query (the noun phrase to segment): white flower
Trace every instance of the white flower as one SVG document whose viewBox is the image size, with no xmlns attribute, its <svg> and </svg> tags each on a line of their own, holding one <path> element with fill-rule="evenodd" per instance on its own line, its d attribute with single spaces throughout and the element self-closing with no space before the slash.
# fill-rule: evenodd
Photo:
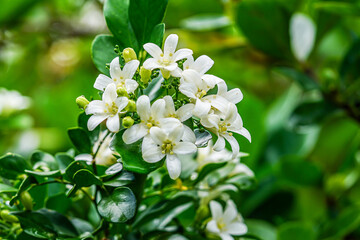
<svg viewBox="0 0 360 240">
<path fill-rule="evenodd" d="M 216 96 L 219 96 L 234 104 L 236 104 L 240 102 L 243 98 L 243 95 L 240 89 L 238 88 L 231 89 L 230 91 L 227 90 L 227 86 L 225 82 L 220 82 L 218 85 L 218 91 Z"/>
<path fill-rule="evenodd" d="M 125 143 L 130 144 L 135 142 L 139 140 L 149 133 L 151 128 L 160 124 L 160 120 L 165 117 L 165 100 L 161 99 L 156 100 L 150 107 L 150 100 L 148 96 L 143 95 L 138 98 L 136 104 L 137 108 L 137 112 L 140 118 L 141 122 L 132 126 L 123 133 L 123 139 Z"/>
<path fill-rule="evenodd" d="M 193 56 L 188 56 L 186 61 L 183 64 L 183 71 L 190 70 L 190 69 L 195 71 L 199 73 L 202 76 L 213 66 L 214 62 L 211 58 L 205 55 L 203 55 L 199 57 L 194 61 L 194 60 Z M 176 77 L 182 77 L 182 72 L 180 68 L 177 68 L 176 70 L 172 72 L 172 75 Z"/>
<path fill-rule="evenodd" d="M 179 124 L 172 124 L 162 128 L 156 127 L 152 127 L 150 130 L 150 134 L 145 137 L 144 138 L 142 146 L 142 154 L 143 158 L 146 162 L 153 163 L 157 162 L 166 157 L 166 164 L 169 174 L 172 179 L 178 178 L 181 172 L 181 162 L 177 155 L 195 153 L 197 149 L 194 143 L 190 142 L 181 141 L 184 134 L 184 128 L 182 124 L 177 120 Z"/>
<path fill-rule="evenodd" d="M 231 240 L 235 239 L 230 235 L 236 235 L 236 236 L 245 234 L 247 231 L 247 226 L 243 222 L 241 215 L 239 214 L 235 205 L 233 201 L 229 200 L 228 199 L 225 211 L 224 212 L 222 206 L 218 202 L 214 201 L 210 201 L 210 208 L 212 216 L 212 220 L 208 223 L 206 227 L 207 231 L 211 232 L 218 235 L 223 240 Z"/>
<path fill-rule="evenodd" d="M 165 113 L 165 117 L 171 117 L 179 119 L 182 122 L 186 121 L 188 119 L 192 116 L 192 111 L 194 108 L 194 104 L 189 103 L 182 106 L 177 110 L 175 110 L 175 108 L 173 100 L 171 96 L 168 95 L 163 98 L 165 101 L 165 109 L 166 109 Z"/>
<path fill-rule="evenodd" d="M 8 115 L 13 113 L 14 112 L 26 109 L 30 106 L 31 100 L 29 97 L 22 96 L 18 91 L 12 90 L 8 90 L 4 88 L 0 88 L 0 115 Z"/>
<path fill-rule="evenodd" d="M 170 73 L 178 68 L 176 61 L 186 58 L 194 53 L 189 49 L 180 49 L 176 51 L 178 40 L 178 36 L 175 34 L 171 34 L 166 38 L 164 45 L 164 52 L 155 44 L 151 43 L 147 43 L 142 47 L 153 57 L 146 60 L 143 65 L 144 68 L 152 70 L 155 69 L 160 69 L 165 79 L 170 76 Z"/>
<path fill-rule="evenodd" d="M 126 107 L 128 103 L 128 99 L 125 97 L 117 97 L 116 88 L 115 84 L 111 82 L 106 88 L 102 96 L 102 100 L 97 100 L 91 101 L 87 107 L 86 107 L 85 111 L 87 115 L 92 114 L 94 115 L 89 118 L 87 125 L 90 131 L 94 130 L 101 122 L 107 119 L 106 125 L 108 129 L 112 132 L 118 132 L 120 128 L 120 124 L 119 113 Z"/>
<path fill-rule="evenodd" d="M 233 154 L 233 158 L 239 154 L 239 145 L 237 141 L 234 137 L 232 132 L 240 134 L 247 138 L 251 142 L 251 136 L 247 129 L 243 128 L 243 123 L 241 118 L 237 111 L 235 104 L 229 103 L 228 104 L 226 111 L 222 113 L 218 111 L 217 112 L 213 112 L 201 118 L 202 125 L 212 132 L 216 134 L 218 138 L 214 146 L 214 151 L 222 151 L 225 147 L 225 139 L 230 143 Z"/>
<path fill-rule="evenodd" d="M 132 79 L 140 63 L 138 60 L 133 60 L 125 64 L 125 65 L 122 70 L 119 63 L 119 57 L 115 57 L 110 64 L 110 74 L 111 78 L 107 77 L 106 75 L 100 74 L 97 78 L 95 82 L 94 87 L 95 88 L 102 91 L 111 83 L 114 83 L 116 86 L 116 88 L 122 87 L 125 88 L 128 93 L 132 93 L 137 89 L 138 85 L 136 81 Z"/>
</svg>

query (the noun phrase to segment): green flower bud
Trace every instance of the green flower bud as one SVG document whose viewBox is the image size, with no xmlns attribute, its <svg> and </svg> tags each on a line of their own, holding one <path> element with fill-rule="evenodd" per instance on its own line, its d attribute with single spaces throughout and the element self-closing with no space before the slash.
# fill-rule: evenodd
<svg viewBox="0 0 360 240">
<path fill-rule="evenodd" d="M 128 117 L 123 118 L 122 122 L 124 127 L 127 128 L 131 127 L 134 123 L 134 119 L 130 118 L 132 117 L 126 116 Z"/>
<path fill-rule="evenodd" d="M 11 215 L 9 211 L 7 210 L 2 210 L 0 214 L 1 218 L 5 221 L 13 223 L 17 223 L 18 222 L 18 218 L 14 215 Z"/>
<path fill-rule="evenodd" d="M 146 69 L 142 66 L 140 67 L 140 71 L 141 81 L 145 84 L 147 84 L 149 81 L 150 80 L 152 71 L 148 69 Z"/>
<path fill-rule="evenodd" d="M 170 76 L 170 71 L 163 69 L 161 69 L 161 72 L 164 79 L 168 79 Z"/>
<path fill-rule="evenodd" d="M 137 60 L 137 57 L 135 52 L 134 49 L 130 48 L 125 48 L 122 53 L 123 55 L 123 57 L 126 63 L 133 60 Z"/>
<path fill-rule="evenodd" d="M 135 101 L 131 100 L 129 100 L 128 104 L 125 109 L 126 111 L 131 112 L 135 112 L 136 110 L 136 105 Z"/>
<path fill-rule="evenodd" d="M 123 97 L 121 96 L 129 97 L 129 96 L 125 88 L 123 87 L 119 87 L 118 89 L 117 87 L 117 92 L 118 96 L 120 96 Z"/>
<path fill-rule="evenodd" d="M 30 194 L 26 191 L 25 191 L 20 194 L 20 200 L 23 205 L 24 206 L 26 210 L 32 210 L 33 208 L 33 200 Z"/>
<path fill-rule="evenodd" d="M 80 107 L 78 108 L 85 109 L 89 103 L 89 101 L 83 96 L 78 96 L 80 97 L 76 98 L 76 104 Z"/>
</svg>

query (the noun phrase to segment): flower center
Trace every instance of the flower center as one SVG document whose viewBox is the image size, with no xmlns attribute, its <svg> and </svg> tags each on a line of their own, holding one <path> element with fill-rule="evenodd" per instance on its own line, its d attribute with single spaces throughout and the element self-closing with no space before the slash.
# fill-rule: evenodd
<svg viewBox="0 0 360 240">
<path fill-rule="evenodd" d="M 231 125 L 230 124 L 223 121 L 221 121 L 218 126 L 219 126 L 219 132 L 221 133 L 225 133 L 227 131 L 227 127 Z M 230 136 L 230 133 L 229 134 Z M 232 136 L 232 133 L 231 134 Z"/>
<path fill-rule="evenodd" d="M 175 146 L 175 144 L 173 144 L 170 140 L 166 140 L 161 146 L 162 153 L 165 154 L 172 154 L 170 155 L 174 154 L 173 150 L 173 146 Z"/>
<path fill-rule="evenodd" d="M 104 105 L 108 108 L 104 110 L 105 113 L 109 113 L 112 116 L 116 115 L 118 112 L 118 106 L 114 103 L 116 102 L 114 102 L 113 101 L 111 105 L 107 103 Z"/>
<path fill-rule="evenodd" d="M 149 132 L 151 127 L 158 125 L 159 123 L 158 121 L 154 121 L 156 120 L 151 117 L 150 116 L 148 120 L 147 120 L 145 125 L 147 126 L 149 130 L 147 131 Z"/>
<path fill-rule="evenodd" d="M 217 226 L 219 230 L 225 230 L 226 226 L 226 225 L 223 220 L 222 218 L 218 220 L 220 221 L 217 222 Z"/>
<path fill-rule="evenodd" d="M 206 95 L 207 92 L 204 90 L 198 89 L 198 92 L 195 94 L 198 99 L 199 97 L 199 99 Z"/>
</svg>

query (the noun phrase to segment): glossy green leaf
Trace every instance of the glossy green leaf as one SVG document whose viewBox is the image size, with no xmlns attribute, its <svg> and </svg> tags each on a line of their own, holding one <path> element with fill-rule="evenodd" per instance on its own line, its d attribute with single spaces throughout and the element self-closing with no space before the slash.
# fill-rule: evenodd
<svg viewBox="0 0 360 240">
<path fill-rule="evenodd" d="M 209 141 L 212 139 L 212 136 L 207 130 L 201 131 L 199 129 L 195 129 L 194 132 L 196 137 L 196 141 L 195 144 L 198 148 L 202 148 L 207 146 Z"/>
<path fill-rule="evenodd" d="M 123 171 L 122 172 L 109 180 L 105 181 L 104 184 L 104 185 L 114 187 L 120 187 L 126 185 L 135 180 L 135 179 L 134 175 L 131 172 Z"/>
<path fill-rule="evenodd" d="M 74 158 L 66 153 L 57 153 L 55 156 L 55 160 L 56 160 L 59 166 L 60 171 L 61 170 L 65 170 L 74 160 Z"/>
<path fill-rule="evenodd" d="M 164 79 L 161 74 L 158 74 L 160 75 L 153 79 L 152 80 L 151 82 L 145 90 L 144 88 L 144 94 L 148 96 L 149 96 L 150 101 L 152 101 L 154 100 L 161 95 L 164 91 L 164 89 L 160 87 L 164 81 Z"/>
<path fill-rule="evenodd" d="M 81 169 L 75 173 L 73 177 L 73 179 L 75 183 L 78 187 L 88 187 L 95 184 L 101 186 L 102 184 L 101 180 L 91 172 L 89 170 L 85 169 Z"/>
<path fill-rule="evenodd" d="M 45 152 L 39 151 L 35 151 L 31 156 L 30 160 L 32 164 L 34 169 L 36 169 L 44 165 L 52 170 L 56 170 L 59 168 L 58 164 L 55 159 L 51 154 Z"/>
<path fill-rule="evenodd" d="M 138 52 L 139 46 L 135 33 L 132 26 L 131 27 L 129 16 L 129 12 L 130 0 L 106 0 L 104 6 L 104 14 L 107 25 L 109 29 L 113 34 L 121 46 L 127 47 L 131 47 Z"/>
<path fill-rule="evenodd" d="M 287 67 L 278 67 L 274 69 L 274 71 L 279 73 L 298 83 L 305 91 L 311 91 L 309 90 L 319 89 L 319 85 L 318 84 L 315 80 L 303 73 L 295 69 Z"/>
<path fill-rule="evenodd" d="M 153 30 L 151 34 L 151 36 L 149 42 L 150 42 L 154 43 L 160 47 L 162 47 L 163 41 L 165 30 L 165 24 L 163 23 L 156 25 Z"/>
<path fill-rule="evenodd" d="M 121 156 L 122 161 L 124 169 L 130 171 L 145 174 L 149 173 L 153 171 L 162 166 L 163 162 L 164 161 L 160 161 L 156 163 L 148 163 L 144 161 L 142 157 L 141 146 L 141 141 L 131 144 L 127 144 L 123 142 L 122 136 L 125 130 L 123 130 L 114 135 L 111 145 Z"/>
<path fill-rule="evenodd" d="M 290 222 L 281 225 L 278 230 L 278 240 L 286 240 L 290 239 L 295 240 L 305 240 L 303 239 L 312 240 L 316 240 L 317 236 L 315 230 L 309 225 L 304 223 L 298 222 Z"/>
<path fill-rule="evenodd" d="M 108 168 L 106 169 L 105 174 L 108 175 L 114 175 L 120 172 L 121 170 L 122 172 L 123 167 L 121 163 L 116 163 L 114 164 Z"/>
<path fill-rule="evenodd" d="M 98 210 L 101 216 L 108 221 L 117 223 L 118 222 L 125 222 L 133 217 L 134 217 L 136 209 L 136 200 L 135 196 L 132 191 L 128 188 L 124 187 L 119 187 L 114 190 L 109 196 L 104 196 L 98 204 Z"/>
<path fill-rule="evenodd" d="M 82 153 L 91 153 L 92 151 L 91 143 L 89 138 L 85 130 L 77 127 L 78 128 L 72 128 L 68 130 L 68 134 L 70 138 L 71 141 L 78 151 Z"/>
<path fill-rule="evenodd" d="M 87 161 L 75 161 L 72 163 L 66 168 L 65 173 L 67 178 L 71 181 L 73 181 L 73 178 L 76 172 L 82 169 L 92 170 L 91 169 L 91 167 L 85 162 Z"/>
<path fill-rule="evenodd" d="M 25 169 L 31 169 L 29 164 L 22 156 L 15 154 L 9 153 L 0 157 L 0 176 L 1 176 L 8 179 L 16 179 L 18 175 L 25 173 Z"/>
<path fill-rule="evenodd" d="M 228 163 L 226 162 L 220 162 L 218 163 L 210 163 L 204 166 L 200 171 L 198 176 L 195 181 L 195 184 L 199 183 L 201 181 L 209 174 L 214 171 L 219 169 L 223 167 Z"/>
<path fill-rule="evenodd" d="M 48 171 L 44 172 L 40 171 L 36 171 L 26 170 L 24 171 L 29 175 L 36 177 L 47 177 L 56 178 L 61 176 L 61 174 L 60 170 Z"/>
<path fill-rule="evenodd" d="M 91 54 L 92 52 L 92 58 L 95 65 L 98 70 L 102 73 L 109 76 L 109 71 L 106 67 L 106 64 L 109 64 L 117 55 L 114 51 L 115 45 L 119 45 L 119 43 L 113 36 L 107 35 L 99 35 L 97 36 L 96 36 L 92 43 Z M 79 124 L 79 126 L 84 128 L 85 127 Z M 122 50 L 123 46 L 119 46 Z"/>
</svg>

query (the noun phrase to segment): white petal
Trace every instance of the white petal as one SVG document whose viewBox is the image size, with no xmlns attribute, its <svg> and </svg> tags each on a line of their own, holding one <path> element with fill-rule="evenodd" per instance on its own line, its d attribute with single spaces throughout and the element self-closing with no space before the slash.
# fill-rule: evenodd
<svg viewBox="0 0 360 240">
<path fill-rule="evenodd" d="M 184 132 L 184 127 L 181 123 L 180 125 L 174 125 L 168 135 L 168 139 L 172 141 L 173 142 L 179 142 L 183 136 Z"/>
<path fill-rule="evenodd" d="M 112 132 L 118 132 L 120 128 L 120 122 L 119 115 L 117 114 L 112 117 L 109 117 L 107 120 L 106 125 L 108 129 Z"/>
<path fill-rule="evenodd" d="M 218 136 L 218 138 L 216 142 L 213 147 L 214 151 L 220 151 L 224 149 L 225 147 L 225 140 L 222 136 Z"/>
<path fill-rule="evenodd" d="M 94 84 L 94 88 L 100 90 L 100 91 L 104 91 L 107 86 L 111 83 L 113 82 L 111 78 L 107 77 L 106 75 L 100 74 L 97 78 Z"/>
<path fill-rule="evenodd" d="M 167 169 L 169 173 L 170 178 L 172 179 L 176 179 L 180 176 L 181 172 L 181 162 L 176 155 L 173 155 L 167 154 L 166 159 L 166 163 Z"/>
<path fill-rule="evenodd" d="M 234 159 L 239 153 L 240 149 L 239 144 L 236 139 L 232 136 L 231 136 L 228 134 L 224 134 L 222 135 L 230 144 L 232 149 L 233 155 L 232 155 Z"/>
<path fill-rule="evenodd" d="M 239 115 L 235 104 L 231 103 L 229 103 L 227 111 L 225 116 L 225 120 L 226 122 L 231 124 L 231 123 L 235 122 L 235 120 L 239 118 L 241 119 L 240 115 Z"/>
<path fill-rule="evenodd" d="M 194 104 L 190 103 L 188 104 L 186 104 L 179 108 L 176 112 L 176 114 L 180 121 L 183 122 L 192 117 L 192 113 L 195 106 Z"/>
<path fill-rule="evenodd" d="M 86 108 L 85 111 L 87 115 L 92 114 L 103 114 L 105 109 L 105 103 L 102 101 L 98 100 L 94 100 L 90 102 Z"/>
<path fill-rule="evenodd" d="M 178 41 L 178 36 L 175 34 L 170 34 L 166 39 L 164 45 L 164 54 L 167 55 L 170 53 L 174 53 L 176 49 Z"/>
<path fill-rule="evenodd" d="M 183 68 L 184 70 L 192 68 L 194 67 L 192 67 L 194 63 L 194 59 L 192 55 L 191 55 L 187 57 L 187 59 L 183 64 Z"/>
<path fill-rule="evenodd" d="M 150 136 L 145 136 L 142 143 L 142 156 L 145 161 L 150 163 L 154 163 L 160 161 L 165 155 L 166 154 L 162 154 L 161 149 L 152 139 Z"/>
<path fill-rule="evenodd" d="M 174 118 L 163 118 L 158 121 L 160 122 L 159 127 L 166 132 L 169 133 L 176 127 L 180 126 L 181 128 L 182 124 L 178 119 Z"/>
<path fill-rule="evenodd" d="M 239 129 L 235 130 L 237 131 L 232 131 L 239 134 L 243 136 L 248 139 L 249 142 L 251 142 L 251 136 L 248 130 L 243 127 Z"/>
<path fill-rule="evenodd" d="M 171 64 L 162 65 L 162 68 L 170 72 L 175 71 L 178 67 L 177 63 L 176 62 L 172 62 Z"/>
<path fill-rule="evenodd" d="M 107 115 L 94 115 L 90 117 L 87 123 L 87 128 L 88 126 L 89 131 L 93 131 L 98 125 L 108 117 Z"/>
<path fill-rule="evenodd" d="M 113 59 L 110 64 L 110 75 L 112 79 L 117 78 L 118 78 L 122 75 L 122 71 L 120 67 L 119 61 L 119 57 L 117 57 Z"/>
<path fill-rule="evenodd" d="M 165 107 L 166 111 L 165 116 L 170 116 L 175 115 L 175 108 L 173 100 L 171 96 L 168 95 L 163 98 L 165 102 Z"/>
<path fill-rule="evenodd" d="M 207 128 L 214 128 L 218 129 L 219 128 L 218 125 L 220 121 L 220 119 L 219 115 L 214 114 L 210 114 L 208 115 L 204 115 L 206 116 L 202 117 L 200 121 L 203 126 Z"/>
<path fill-rule="evenodd" d="M 225 95 L 227 92 L 227 86 L 224 80 L 222 83 L 221 81 L 218 85 L 218 90 L 217 94 L 220 95 Z"/>
<path fill-rule="evenodd" d="M 150 58 L 148 59 L 143 63 L 143 67 L 146 69 L 150 69 L 151 70 L 159 68 L 163 67 L 162 66 L 162 65 L 158 63 L 158 61 L 154 58 Z"/>
<path fill-rule="evenodd" d="M 145 136 L 147 133 L 148 135 L 148 128 L 143 124 L 135 124 L 125 131 L 122 137 L 124 142 L 127 144 L 130 144 L 135 142 L 139 140 Z"/>
<path fill-rule="evenodd" d="M 200 118 L 205 115 L 208 114 L 211 108 L 211 104 L 207 102 L 204 102 L 199 99 L 197 99 L 195 105 L 194 110 L 193 108 L 193 113 L 196 117 L 200 117 Z"/>
<path fill-rule="evenodd" d="M 212 106 L 222 112 L 226 112 L 230 102 L 226 99 L 223 97 L 219 95 L 208 95 L 203 98 L 204 100 L 210 102 Z"/>
<path fill-rule="evenodd" d="M 198 72 L 202 75 L 204 74 L 213 66 L 214 62 L 211 58 L 205 55 L 203 55 L 201 56 L 195 60 L 195 61 L 192 65 L 192 69 L 196 70 Z"/>
<path fill-rule="evenodd" d="M 191 83 L 199 87 L 201 87 L 200 86 L 202 82 L 201 75 L 197 72 L 194 70 L 190 69 L 182 72 L 183 77 L 186 82 Z"/>
<path fill-rule="evenodd" d="M 152 105 L 150 109 L 151 113 L 151 116 L 157 121 L 162 118 L 164 118 L 165 110 L 165 101 L 162 99 L 157 99 Z"/>
<path fill-rule="evenodd" d="M 149 119 L 150 115 L 150 101 L 148 96 L 144 95 L 143 95 L 139 97 L 136 103 L 137 111 L 138 115 L 140 116 L 141 120 L 146 121 Z"/>
<path fill-rule="evenodd" d="M 152 139 L 156 144 L 161 145 L 166 141 L 168 137 L 166 133 L 161 129 L 158 127 L 151 127 L 150 131 L 150 135 Z"/>
<path fill-rule="evenodd" d="M 206 226 L 207 231 L 214 233 L 220 233 L 220 231 L 217 225 L 217 224 L 216 220 L 212 219 L 214 220 L 209 221 Z"/>
<path fill-rule="evenodd" d="M 237 210 L 236 206 L 233 201 L 229 200 L 228 199 L 226 206 L 223 217 L 227 224 L 231 222 L 236 218 L 238 214 L 238 210 Z"/>
<path fill-rule="evenodd" d="M 176 61 L 186 58 L 194 53 L 193 52 L 193 51 L 189 49 L 183 48 L 185 49 L 179 49 L 179 50 L 175 52 L 174 57 L 174 61 Z"/>
<path fill-rule="evenodd" d="M 224 240 L 234 240 L 234 239 L 230 234 L 226 233 L 221 233 L 220 236 L 221 239 Z"/>
<path fill-rule="evenodd" d="M 174 153 L 179 154 L 188 154 L 195 153 L 197 151 L 197 147 L 193 143 L 189 142 L 178 142 L 173 148 Z"/>
<path fill-rule="evenodd" d="M 186 83 L 182 83 L 179 88 L 180 92 L 184 94 L 186 96 L 193 99 L 197 99 L 196 98 L 195 94 L 197 93 L 197 88 L 193 83 L 189 83 L 185 82 Z"/>
<path fill-rule="evenodd" d="M 210 201 L 210 207 L 212 218 L 216 220 L 221 218 L 223 214 L 223 210 L 221 204 L 216 201 Z"/>
<path fill-rule="evenodd" d="M 232 235 L 242 235 L 246 234 L 248 229 L 247 228 L 247 227 L 244 223 L 240 222 L 236 222 L 229 224 L 227 227 L 227 228 L 226 232 Z"/>
<path fill-rule="evenodd" d="M 118 97 L 115 101 L 115 103 L 118 108 L 118 113 L 120 113 L 120 111 L 124 109 L 128 104 L 128 98 L 124 97 Z"/>
<path fill-rule="evenodd" d="M 140 63 L 138 60 L 133 60 L 125 64 L 124 68 L 123 69 L 123 75 L 125 79 L 131 79 L 134 75 Z"/>
<path fill-rule="evenodd" d="M 112 83 L 108 85 L 105 90 L 102 96 L 102 98 L 104 102 L 109 104 L 111 105 L 112 103 L 117 97 L 116 87 L 114 83 Z"/>
<path fill-rule="evenodd" d="M 210 88 L 214 88 L 216 84 L 218 84 L 222 82 L 223 82 L 225 81 L 220 78 L 213 75 L 207 74 L 206 74 L 202 76 L 202 78 L 207 84 Z"/>
<path fill-rule="evenodd" d="M 171 76 L 176 77 L 182 77 L 182 71 L 178 66 L 175 70 L 171 71 Z"/>
<path fill-rule="evenodd" d="M 224 97 L 229 101 L 235 104 L 239 103 L 243 98 L 243 95 L 240 89 L 238 88 L 234 88 L 236 89 L 233 89 L 227 92 L 225 96 Z"/>
<path fill-rule="evenodd" d="M 184 131 L 183 135 L 181 139 L 184 142 L 188 142 L 195 143 L 196 139 L 196 137 L 193 131 L 188 126 L 184 125 L 183 124 L 184 130 Z"/>
<path fill-rule="evenodd" d="M 135 80 L 131 79 L 126 79 L 125 82 L 125 87 L 128 93 L 134 93 L 134 92 L 137 88 L 138 87 L 138 83 Z"/>
<path fill-rule="evenodd" d="M 158 59 L 162 53 L 162 51 L 156 44 L 152 43 L 146 43 L 143 47 L 152 57 Z"/>
</svg>

